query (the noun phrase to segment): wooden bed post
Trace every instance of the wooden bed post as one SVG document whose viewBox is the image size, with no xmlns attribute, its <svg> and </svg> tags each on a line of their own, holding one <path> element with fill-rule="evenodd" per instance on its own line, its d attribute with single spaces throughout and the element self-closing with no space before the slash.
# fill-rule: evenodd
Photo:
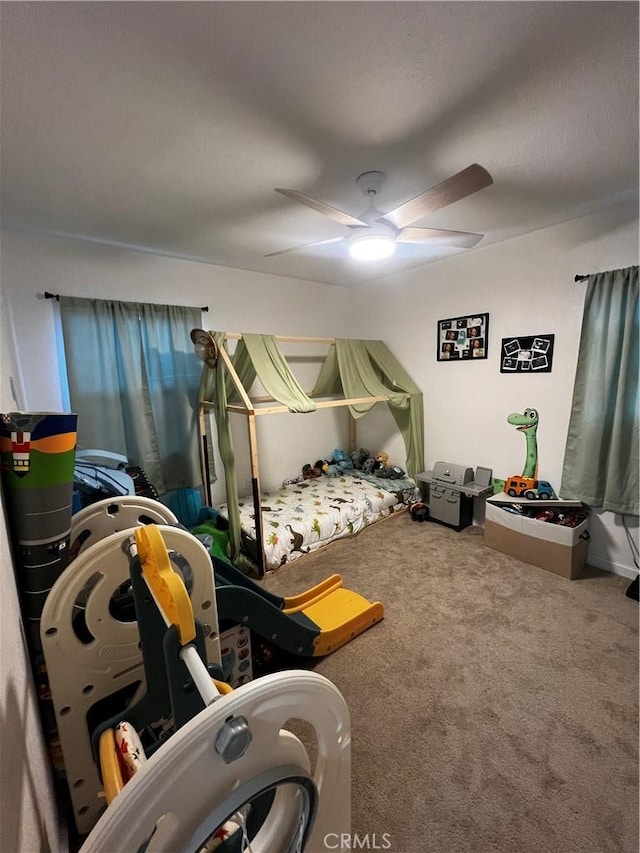
<svg viewBox="0 0 640 853">
<path fill-rule="evenodd" d="M 263 537 L 262 510 L 260 496 L 259 467 L 257 441 L 256 421 L 254 412 L 249 412 L 247 420 L 250 453 L 252 486 L 254 509 L 257 553 L 256 558 L 259 579 L 264 577 L 266 570 Z"/>
<path fill-rule="evenodd" d="M 356 450 L 356 419 L 352 416 L 350 411 L 348 411 L 348 436 L 349 452 Z"/>
<path fill-rule="evenodd" d="M 209 450 L 207 440 L 207 436 L 205 418 L 205 407 L 202 402 L 199 407 L 199 414 L 200 458 L 204 495 L 206 506 L 212 507 L 212 499 L 211 484 L 209 478 Z"/>
</svg>

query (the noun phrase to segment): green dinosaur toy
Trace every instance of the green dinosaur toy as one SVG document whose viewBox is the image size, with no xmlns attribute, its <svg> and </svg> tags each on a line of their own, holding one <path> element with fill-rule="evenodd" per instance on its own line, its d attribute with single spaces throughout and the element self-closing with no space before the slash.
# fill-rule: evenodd
<svg viewBox="0 0 640 853">
<path fill-rule="evenodd" d="M 509 424 L 516 426 L 516 428 L 524 433 L 526 442 L 526 458 L 522 476 L 524 478 L 537 479 L 538 463 L 537 440 L 537 430 L 539 422 L 539 415 L 537 410 L 532 408 L 526 408 L 523 414 L 519 413 L 513 413 L 509 414 L 507 420 Z"/>
</svg>

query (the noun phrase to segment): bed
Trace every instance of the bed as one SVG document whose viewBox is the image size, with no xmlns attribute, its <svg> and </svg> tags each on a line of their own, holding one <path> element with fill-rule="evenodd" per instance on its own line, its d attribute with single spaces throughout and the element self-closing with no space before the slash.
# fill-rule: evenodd
<svg viewBox="0 0 640 853">
<path fill-rule="evenodd" d="M 411 478 L 389 479 L 368 475 L 354 469 L 335 477 L 324 476 L 284 486 L 278 490 L 261 494 L 263 549 L 266 570 L 272 570 L 320 548 L 337 539 L 357 533 L 368 525 L 404 508 L 420 495 L 415 483 Z M 238 500 L 244 549 L 252 557 L 257 554 L 255 515 L 253 497 Z M 227 505 L 219 506 L 220 515 L 227 517 Z"/>
<path fill-rule="evenodd" d="M 196 328 L 190 333 L 197 353 L 204 363 L 199 398 L 199 433 L 203 482 L 207 503 L 211 506 L 211 482 L 217 477 L 211 467 L 206 413 L 215 412 L 219 452 L 225 472 L 226 504 L 223 511 L 229 522 L 229 557 L 236 567 L 262 578 L 266 569 L 273 569 L 342 536 L 353 534 L 372 522 L 387 517 L 416 496 L 415 482 L 365 477 L 353 470 L 338 478 L 317 478 L 321 482 L 307 483 L 306 488 L 286 487 L 279 493 L 261 494 L 257 439 L 257 421 L 266 416 L 289 412 L 303 418 L 320 409 L 344 407 L 349 413 L 347 448 L 357 448 L 356 421 L 379 402 L 388 405 L 406 446 L 406 471 L 410 477 L 424 470 L 424 409 L 422 392 L 384 342 L 327 338 L 310 338 L 206 331 Z M 277 343 L 326 344 L 328 350 L 320 359 L 320 370 L 310 391 L 304 391 Z M 238 500 L 234 453 L 229 414 L 245 416 L 248 431 L 252 497 Z M 304 511 L 307 494 L 312 508 L 306 528 Z M 267 394 L 249 396 L 256 382 Z M 227 350 L 229 339 L 237 340 L 233 357 Z M 245 553 L 253 562 L 246 566 Z"/>
</svg>

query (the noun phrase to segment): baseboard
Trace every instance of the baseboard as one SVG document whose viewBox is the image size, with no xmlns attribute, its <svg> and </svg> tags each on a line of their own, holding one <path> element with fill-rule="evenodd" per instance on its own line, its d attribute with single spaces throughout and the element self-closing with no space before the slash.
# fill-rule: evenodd
<svg viewBox="0 0 640 853">
<path fill-rule="evenodd" d="M 588 565 L 622 576 L 632 579 L 639 573 L 635 567 L 617 563 L 608 559 L 589 553 L 587 560 Z"/>
</svg>

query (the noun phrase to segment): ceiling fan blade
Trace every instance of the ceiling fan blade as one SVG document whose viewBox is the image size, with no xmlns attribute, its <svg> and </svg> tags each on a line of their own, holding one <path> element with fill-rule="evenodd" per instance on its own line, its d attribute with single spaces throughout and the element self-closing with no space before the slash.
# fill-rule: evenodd
<svg viewBox="0 0 640 853">
<path fill-rule="evenodd" d="M 475 233 L 426 228 L 410 227 L 405 227 L 396 238 L 396 242 L 401 243 L 413 243 L 432 242 L 442 245 L 464 248 L 470 248 L 476 245 L 482 239 L 484 235 Z"/>
<path fill-rule="evenodd" d="M 325 203 L 310 197 L 296 190 L 279 188 L 275 188 L 275 191 L 287 197 L 306 205 L 314 210 L 327 216 L 339 224 L 347 226 L 360 226 L 367 225 L 367 223 Z"/>
<path fill-rule="evenodd" d="M 490 174 L 479 164 L 473 164 L 437 185 L 401 205 L 385 215 L 383 218 L 399 228 L 409 225 L 425 216 L 476 192 L 492 184 L 493 180 Z"/>
<path fill-rule="evenodd" d="M 344 240 L 342 236 L 325 240 L 313 242 L 282 250 L 281 250 L 264 255 L 263 257 L 272 257 L 285 254 L 312 247 L 337 242 Z"/>
</svg>

